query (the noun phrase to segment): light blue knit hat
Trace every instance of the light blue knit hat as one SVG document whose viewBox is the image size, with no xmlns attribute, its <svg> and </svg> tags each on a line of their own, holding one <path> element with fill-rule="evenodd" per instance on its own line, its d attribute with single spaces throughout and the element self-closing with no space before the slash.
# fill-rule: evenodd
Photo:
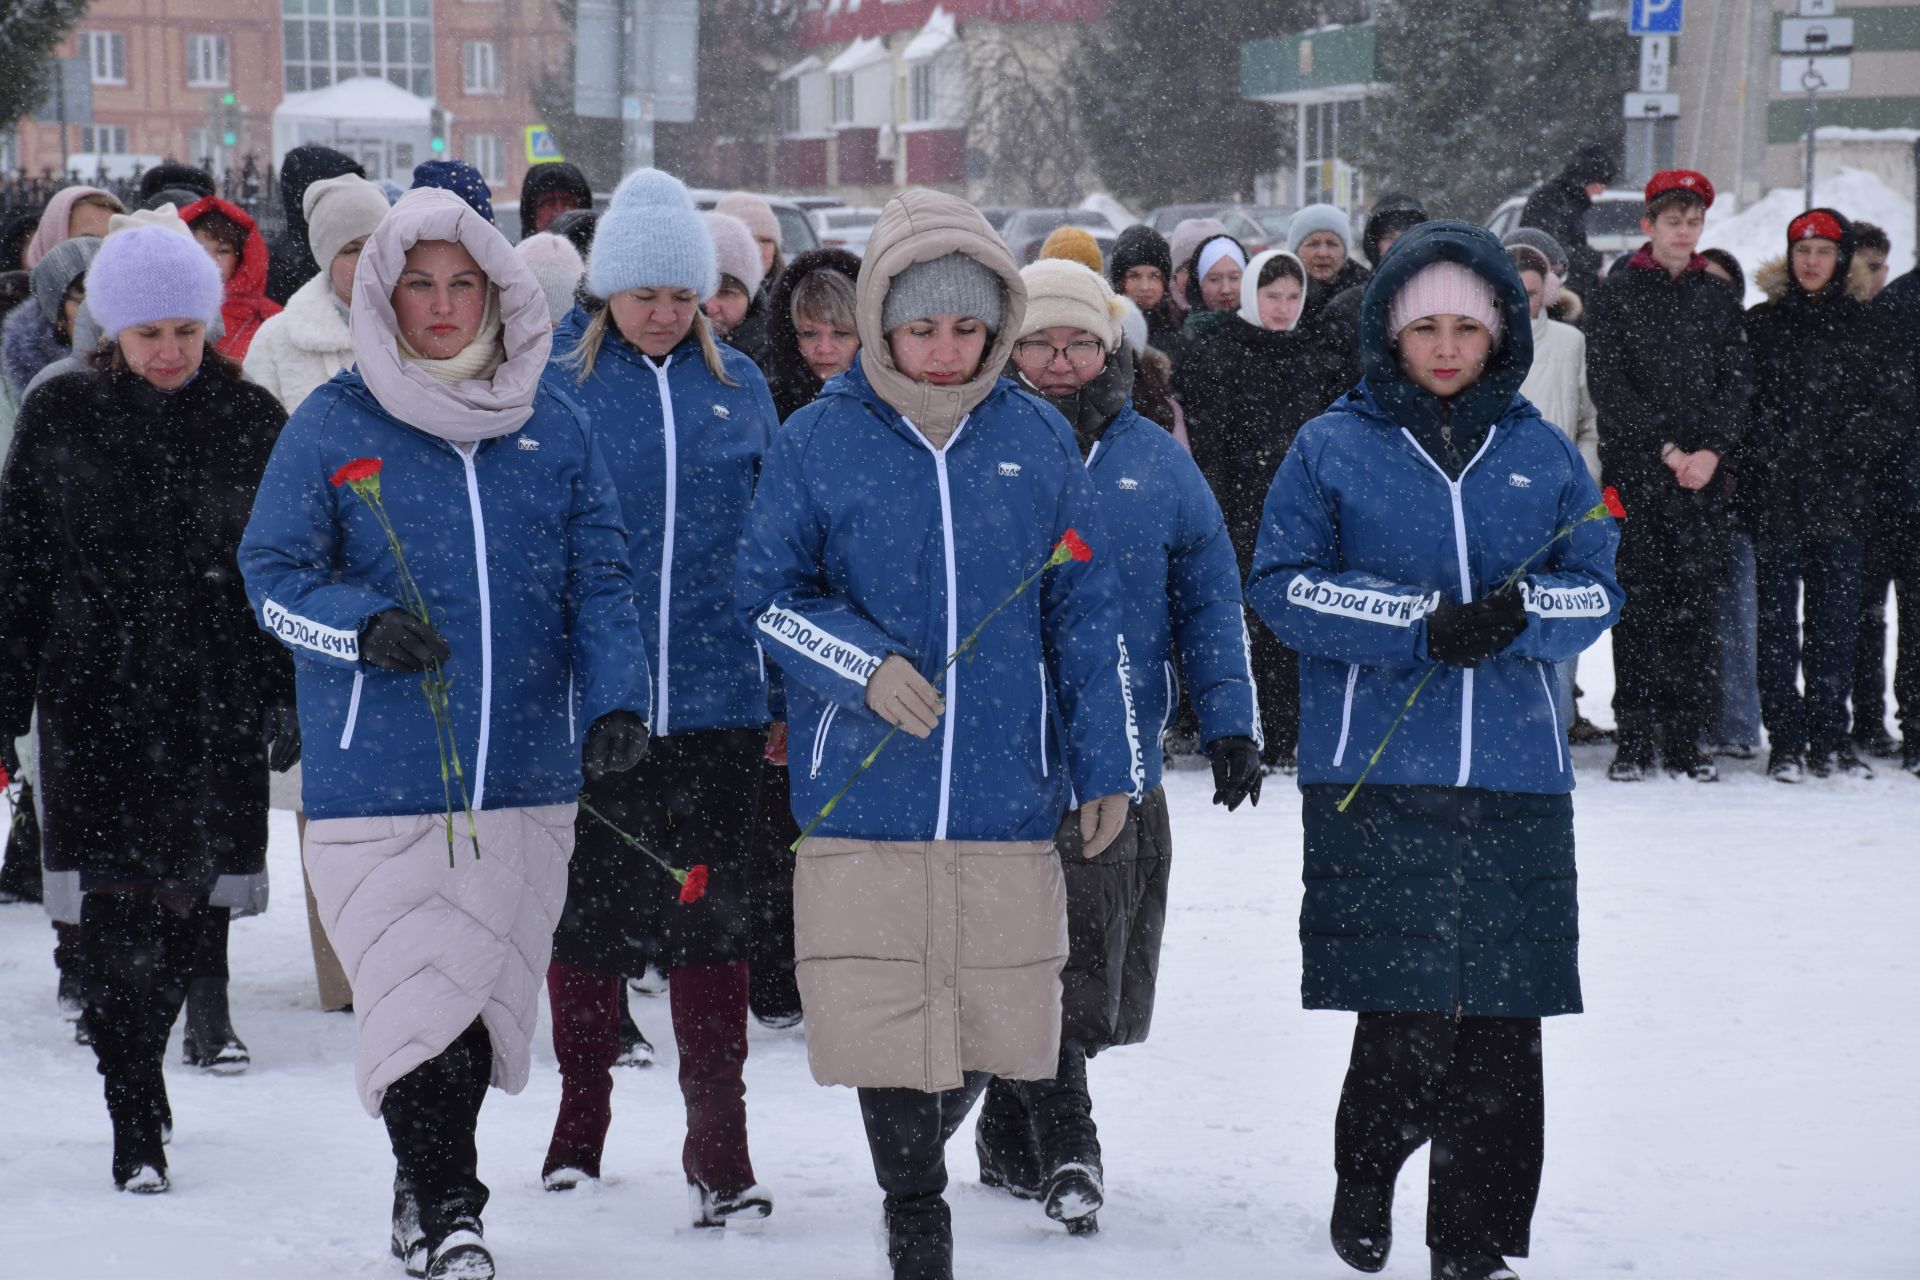
<svg viewBox="0 0 1920 1280">
<path fill-rule="evenodd" d="M 1309 235 L 1322 231 L 1333 232 L 1350 254 L 1352 247 L 1351 223 L 1348 214 L 1334 205 L 1319 203 L 1307 206 L 1293 214 L 1288 224 L 1289 249 L 1297 254 L 1301 245 Z"/>
<path fill-rule="evenodd" d="M 211 258 L 191 236 L 161 224 L 136 224 L 112 231 L 102 243 L 87 274 L 87 304 L 105 337 L 115 337 L 124 329 L 171 319 L 194 319 L 211 327 L 220 317 L 224 289 L 218 271 Z"/>
<path fill-rule="evenodd" d="M 683 183 L 668 173 L 650 167 L 628 175 L 616 188 L 610 207 L 598 220 L 588 267 L 588 288 L 601 299 L 632 289 L 650 286 L 691 289 L 703 302 L 717 292 L 718 276 L 714 246 L 705 223 Z"/>
</svg>

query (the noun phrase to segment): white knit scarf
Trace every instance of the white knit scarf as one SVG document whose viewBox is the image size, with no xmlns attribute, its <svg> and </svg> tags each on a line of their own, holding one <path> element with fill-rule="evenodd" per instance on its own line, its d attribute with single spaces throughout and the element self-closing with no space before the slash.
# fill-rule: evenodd
<svg viewBox="0 0 1920 1280">
<path fill-rule="evenodd" d="M 451 384 L 467 380 L 489 380 L 506 358 L 502 337 L 503 329 L 497 288 L 490 287 L 480 325 L 472 341 L 454 356 L 444 359 L 433 359 L 422 355 L 411 346 L 403 335 L 396 336 L 402 356 L 442 383 Z"/>
</svg>

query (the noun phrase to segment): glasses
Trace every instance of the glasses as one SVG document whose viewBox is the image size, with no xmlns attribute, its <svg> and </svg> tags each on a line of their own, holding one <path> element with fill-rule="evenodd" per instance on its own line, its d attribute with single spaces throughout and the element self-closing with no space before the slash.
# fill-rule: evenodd
<svg viewBox="0 0 1920 1280">
<path fill-rule="evenodd" d="M 1023 366 L 1037 369 L 1051 365 L 1056 358 L 1064 357 L 1072 368 L 1082 371 L 1098 366 L 1105 360 L 1105 349 L 1100 342 L 1093 340 L 1075 340 L 1062 347 L 1037 339 L 1026 339 L 1015 343 L 1012 350 L 1013 358 Z"/>
</svg>

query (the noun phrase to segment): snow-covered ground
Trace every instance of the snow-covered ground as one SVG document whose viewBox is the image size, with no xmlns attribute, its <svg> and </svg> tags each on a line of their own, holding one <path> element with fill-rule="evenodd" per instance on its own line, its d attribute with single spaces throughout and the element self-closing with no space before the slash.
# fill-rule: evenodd
<svg viewBox="0 0 1920 1280">
<path fill-rule="evenodd" d="M 1708 214 L 1700 246 L 1725 248 L 1740 262 L 1749 284 L 1746 299 L 1749 306 L 1764 300 L 1764 293 L 1754 285 L 1754 277 L 1762 264 L 1786 254 L 1786 229 L 1791 220 L 1807 208 L 1802 187 L 1775 188 L 1762 199 L 1735 212 L 1729 204 L 1717 204 Z M 1815 203 L 1838 210 L 1852 220 L 1873 223 L 1889 233 L 1889 279 L 1896 279 L 1915 266 L 1916 216 L 1913 195 L 1897 193 L 1871 172 L 1843 167 L 1838 173 L 1815 185 Z"/>
<path fill-rule="evenodd" d="M 1670 1280 L 1890 1279 L 1920 1275 L 1920 1207 L 1913 1146 L 1920 1133 L 1920 976 L 1913 923 L 1920 918 L 1920 782 L 1887 768 L 1873 781 L 1780 786 L 1737 764 L 1722 784 L 1607 784 L 1600 749 L 1582 751 L 1578 812 L 1587 1014 L 1547 1025 L 1548 1160 L 1527 1280 L 1639 1276 Z M 1298 1008 L 1298 796 L 1276 778 L 1257 812 L 1211 810 L 1203 776 L 1170 778 L 1178 858 L 1155 1028 L 1148 1044 L 1100 1057 L 1091 1069 L 1111 1188 L 1098 1238 L 1069 1239 L 1036 1209 L 979 1188 L 967 1128 L 950 1152 L 961 1276 L 1330 1280 L 1352 1275 L 1326 1246 L 1332 1120 L 1352 1018 Z M 175 1192 L 155 1199 L 115 1194 L 110 1183 L 108 1127 L 90 1052 L 74 1045 L 54 1006 L 50 930 L 34 907 L 0 907 L 0 1276 L 31 1280 L 400 1277 L 385 1245 L 391 1164 L 381 1126 L 361 1112 L 352 1089 L 350 1018 L 316 1012 L 291 818 L 275 815 L 273 909 L 233 931 L 235 1019 L 255 1058 L 247 1075 L 219 1080 L 168 1067 L 179 1132 L 170 1151 Z M 681 1114 L 664 1000 L 636 1000 L 637 1018 L 663 1051 L 659 1066 L 620 1072 L 604 1185 L 563 1196 L 543 1193 L 537 1177 L 559 1093 L 549 1045 L 537 1045 L 533 1082 L 521 1097 L 490 1096 L 481 1123 L 482 1176 L 494 1190 L 486 1225 L 505 1280 L 643 1277 L 841 1280 L 881 1276 L 877 1200 L 853 1094 L 812 1085 L 799 1034 L 755 1031 L 748 1080 L 756 1167 L 779 1205 L 759 1230 L 692 1231 L 678 1164 Z M 1424 1153 L 1400 1181 L 1392 1278 L 1423 1279 Z M 1582 664 L 1588 711 L 1605 720 L 1609 663 L 1604 644 Z"/>
</svg>

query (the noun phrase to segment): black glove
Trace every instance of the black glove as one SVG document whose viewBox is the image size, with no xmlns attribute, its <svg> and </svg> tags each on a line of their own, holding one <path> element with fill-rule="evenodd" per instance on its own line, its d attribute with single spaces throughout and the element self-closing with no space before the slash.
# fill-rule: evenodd
<svg viewBox="0 0 1920 1280">
<path fill-rule="evenodd" d="M 285 773 L 300 759 L 302 745 L 301 732 L 296 710 L 293 706 L 273 705 L 263 710 L 263 740 L 266 747 L 268 768 L 274 773 Z"/>
<path fill-rule="evenodd" d="M 436 664 L 444 664 L 450 656 L 450 647 L 434 630 L 406 610 L 394 607 L 375 615 L 362 626 L 359 635 L 360 657 L 368 664 L 387 671 L 402 672 L 423 671 Z"/>
<path fill-rule="evenodd" d="M 1262 764 L 1259 749 L 1250 737 L 1234 736 L 1216 740 L 1207 744 L 1215 783 L 1214 804 L 1223 805 L 1232 813 L 1244 799 L 1257 807 L 1263 779 Z"/>
<path fill-rule="evenodd" d="M 1427 618 L 1427 648 L 1429 656 L 1438 661 L 1469 668 L 1507 648 L 1527 626 L 1527 619 L 1523 602 L 1517 593 L 1509 589 L 1465 604 L 1444 603 Z"/>
<path fill-rule="evenodd" d="M 647 754 L 650 743 L 650 732 L 640 716 L 629 710 L 617 710 L 604 714 L 595 720 L 589 729 L 583 752 L 583 765 L 587 779 L 596 781 L 611 773 L 629 771 Z"/>
</svg>

